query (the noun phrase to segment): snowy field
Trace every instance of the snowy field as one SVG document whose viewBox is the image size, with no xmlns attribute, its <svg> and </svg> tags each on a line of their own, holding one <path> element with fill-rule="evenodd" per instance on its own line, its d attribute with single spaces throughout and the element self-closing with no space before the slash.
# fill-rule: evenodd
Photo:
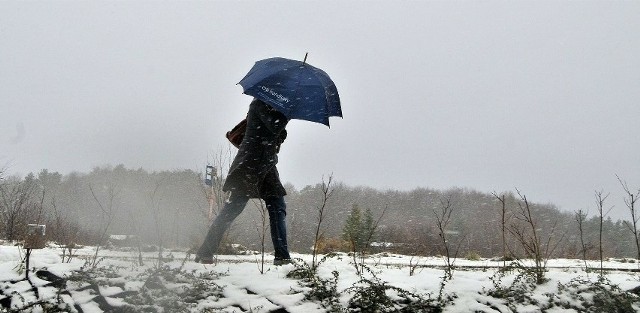
<svg viewBox="0 0 640 313">
<path fill-rule="evenodd" d="M 314 273 L 310 269 L 311 255 L 293 255 L 297 263 L 278 267 L 271 264 L 272 255 L 265 255 L 266 262 L 262 266 L 259 255 L 219 256 L 215 265 L 196 264 L 183 252 L 167 252 L 160 267 L 156 253 L 146 253 L 140 266 L 138 253 L 100 249 L 96 265 L 92 266 L 95 247 L 79 249 L 69 263 L 63 261 L 61 248 L 51 248 L 32 251 L 27 281 L 24 265 L 25 250 L 15 246 L 0 246 L 0 303 L 2 312 L 298 312 L 506 312 L 639 312 L 638 295 L 627 291 L 640 286 L 639 263 L 634 260 L 610 260 L 605 262 L 605 279 L 599 280 L 598 272 L 586 272 L 582 260 L 559 259 L 548 261 L 547 283 L 539 285 L 530 283 L 524 268 L 503 272 L 498 270 L 504 263 L 485 259 L 473 261 L 457 259 L 451 280 L 444 281 L 444 259 L 434 257 L 424 258 L 382 254 L 366 257 L 364 267 L 355 267 L 353 258 L 345 254 L 325 258 Z M 600 262 L 591 262 L 588 266 L 599 269 Z"/>
</svg>

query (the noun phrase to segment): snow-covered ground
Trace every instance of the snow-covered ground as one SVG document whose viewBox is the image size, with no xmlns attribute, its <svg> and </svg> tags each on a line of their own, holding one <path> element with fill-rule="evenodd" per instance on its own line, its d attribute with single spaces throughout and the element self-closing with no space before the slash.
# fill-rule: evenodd
<svg viewBox="0 0 640 313">
<path fill-rule="evenodd" d="M 366 257 L 366 267 L 359 275 L 352 258 L 344 254 L 326 258 L 319 266 L 313 279 L 288 278 L 288 273 L 307 272 L 313 256 L 293 254 L 298 263 L 274 267 L 268 254 L 263 268 L 260 263 L 260 255 L 219 256 L 215 265 L 196 264 L 182 252 L 167 252 L 162 266 L 158 266 L 157 253 L 144 253 L 144 265 L 139 265 L 138 253 L 100 249 L 97 266 L 90 266 L 96 248 L 89 247 L 78 250 L 70 262 L 63 262 L 61 248 L 51 248 L 31 251 L 29 280 L 25 280 L 24 261 L 25 251 L 17 246 L 0 246 L 0 311 L 65 312 L 156 312 L 301 312 L 358 311 L 370 301 L 378 301 L 369 307 L 387 311 L 420 312 L 596 312 L 594 304 L 603 290 L 614 301 L 632 303 L 627 312 L 640 311 L 637 295 L 625 291 L 640 286 L 639 263 L 634 260 L 610 260 L 605 262 L 606 280 L 599 283 L 597 273 L 585 271 L 582 260 L 558 259 L 548 261 L 547 282 L 541 285 L 527 284 L 523 270 L 513 270 L 500 275 L 498 269 L 504 263 L 485 259 L 476 261 L 456 259 L 452 280 L 443 281 L 445 260 L 437 257 L 416 257 L 382 254 Z M 374 297 L 376 290 L 386 290 L 386 298 Z M 599 268 L 600 262 L 590 262 L 589 267 Z"/>
</svg>

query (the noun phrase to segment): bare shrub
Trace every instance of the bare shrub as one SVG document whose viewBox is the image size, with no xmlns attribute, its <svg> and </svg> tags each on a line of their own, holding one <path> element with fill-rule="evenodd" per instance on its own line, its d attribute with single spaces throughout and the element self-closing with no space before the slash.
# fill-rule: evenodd
<svg viewBox="0 0 640 313">
<path fill-rule="evenodd" d="M 77 249 L 78 239 L 81 229 L 80 225 L 66 213 L 58 208 L 55 198 L 50 202 L 53 209 L 53 214 L 48 223 L 49 225 L 47 233 L 50 239 L 58 243 L 63 248 L 62 261 L 69 263 L 72 259 L 74 250 Z"/>
<path fill-rule="evenodd" d="M 557 247 L 564 237 L 564 233 L 558 240 L 554 242 L 555 236 L 555 232 L 557 225 L 557 220 L 553 223 L 551 229 L 548 233 L 546 240 L 544 240 L 538 220 L 533 213 L 533 209 L 526 196 L 517 190 L 520 200 L 518 203 L 518 209 L 514 217 L 518 223 L 512 223 L 509 227 L 509 231 L 520 245 L 526 255 L 534 260 L 534 265 L 532 269 L 533 275 L 537 284 L 541 284 L 545 282 L 546 264 L 551 255 Z"/>
</svg>

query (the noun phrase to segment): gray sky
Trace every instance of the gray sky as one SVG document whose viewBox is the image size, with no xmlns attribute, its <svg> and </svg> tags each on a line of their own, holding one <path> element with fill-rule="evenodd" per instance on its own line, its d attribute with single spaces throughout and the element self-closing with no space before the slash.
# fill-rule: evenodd
<svg viewBox="0 0 640 313">
<path fill-rule="evenodd" d="M 223 134 L 244 117 L 250 100 L 236 84 L 257 60 L 275 56 L 300 59 L 309 51 L 308 62 L 325 70 L 334 79 L 341 97 L 344 119 L 331 118 L 331 127 L 293 120 L 278 164 L 282 178 L 299 188 L 316 183 L 329 174 L 343 183 L 393 189 L 469 187 L 484 192 L 521 190 L 532 202 L 551 202 L 566 210 L 587 209 L 595 213 L 594 190 L 610 191 L 614 217 L 625 216 L 622 190 L 614 175 L 619 174 L 634 189 L 640 188 L 640 2 L 536 1 L 134 1 L 5 1 L 0 1 L 0 164 L 8 164 L 9 172 L 24 174 L 45 168 L 63 173 L 107 164 L 154 170 L 203 167 L 214 152 L 227 144 Z"/>
</svg>

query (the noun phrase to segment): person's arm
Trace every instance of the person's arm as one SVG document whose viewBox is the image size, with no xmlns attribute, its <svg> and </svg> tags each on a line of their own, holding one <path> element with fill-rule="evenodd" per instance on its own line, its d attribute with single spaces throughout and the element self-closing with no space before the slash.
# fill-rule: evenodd
<svg viewBox="0 0 640 313">
<path fill-rule="evenodd" d="M 275 134 L 280 134 L 285 128 L 288 122 L 288 120 L 285 115 L 272 108 L 267 104 L 263 104 L 258 107 L 258 115 L 261 120 L 270 131 Z"/>
</svg>

